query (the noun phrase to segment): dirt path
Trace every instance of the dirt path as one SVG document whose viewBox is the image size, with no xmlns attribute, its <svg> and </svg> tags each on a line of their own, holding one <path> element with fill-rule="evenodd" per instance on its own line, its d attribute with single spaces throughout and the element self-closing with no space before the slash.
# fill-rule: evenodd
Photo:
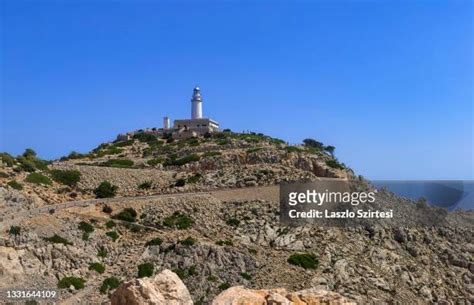
<svg viewBox="0 0 474 305">
<path fill-rule="evenodd" d="M 131 197 L 122 197 L 73 201 L 45 206 L 38 208 L 17 213 L 12 213 L 5 215 L 4 219 L 0 224 L 0 230 L 3 231 L 11 225 L 14 225 L 19 223 L 26 218 L 52 211 L 56 212 L 60 210 L 76 207 L 85 207 L 102 203 L 110 205 L 117 203 L 125 203 L 131 201 L 137 201 L 170 198 L 204 195 L 210 195 L 222 201 L 239 200 L 250 200 L 254 199 L 273 200 L 278 200 L 279 192 L 279 186 L 269 186 L 253 187 L 230 189 L 224 189 L 209 191 L 165 194 Z"/>
</svg>

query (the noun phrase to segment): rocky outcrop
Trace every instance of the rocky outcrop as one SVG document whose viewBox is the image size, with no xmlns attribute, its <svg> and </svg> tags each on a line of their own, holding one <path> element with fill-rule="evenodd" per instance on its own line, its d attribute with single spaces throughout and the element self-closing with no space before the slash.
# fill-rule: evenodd
<svg viewBox="0 0 474 305">
<path fill-rule="evenodd" d="M 264 305 L 268 304 L 289 305 L 303 305 L 307 304 L 316 305 L 320 304 L 331 305 L 355 305 L 356 303 L 336 293 L 325 290 L 309 289 L 296 292 L 289 292 L 284 289 L 269 289 L 255 290 L 247 289 L 241 286 L 235 286 L 224 291 L 216 297 L 212 303 L 212 305 Z"/>
<path fill-rule="evenodd" d="M 153 305 L 192 305 L 193 302 L 187 288 L 176 274 L 171 271 L 166 269 L 157 275 L 152 279 L 148 278 L 142 279 L 136 279 L 123 284 L 111 295 L 111 305 L 140 305 L 144 304 Z"/>
</svg>

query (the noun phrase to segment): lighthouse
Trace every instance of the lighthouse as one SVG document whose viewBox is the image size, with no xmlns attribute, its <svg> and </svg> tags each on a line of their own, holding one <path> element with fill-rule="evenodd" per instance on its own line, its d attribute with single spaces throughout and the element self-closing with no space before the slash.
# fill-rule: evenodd
<svg viewBox="0 0 474 305">
<path fill-rule="evenodd" d="M 202 96 L 201 98 L 200 88 L 197 86 L 196 86 L 193 91 L 192 99 L 191 100 L 192 106 L 191 115 L 191 119 L 201 119 L 202 117 Z"/>
</svg>

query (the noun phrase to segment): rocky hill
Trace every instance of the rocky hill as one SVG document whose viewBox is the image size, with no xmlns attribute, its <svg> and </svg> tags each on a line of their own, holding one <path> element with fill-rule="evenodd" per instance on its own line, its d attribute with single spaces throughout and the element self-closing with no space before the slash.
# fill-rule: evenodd
<svg viewBox="0 0 474 305">
<path fill-rule="evenodd" d="M 166 269 L 172 270 L 184 282 L 195 304 L 209 304 L 226 289 L 236 286 L 258 289 L 282 288 L 292 292 L 308 289 L 341 295 L 350 302 L 362 304 L 401 303 L 471 304 L 474 300 L 474 249 L 472 212 L 450 212 L 451 225 L 435 228 L 399 228 L 376 226 L 353 228 L 325 228 L 312 226 L 290 227 L 282 226 L 279 221 L 278 184 L 285 181 L 310 181 L 329 178 L 344 178 L 363 185 L 365 181 L 332 156 L 333 149 L 316 141 L 306 141 L 306 145 L 294 146 L 264 135 L 223 132 L 205 138 L 174 141 L 153 138 L 146 134 L 137 134 L 133 140 L 103 144 L 87 154 L 72 153 L 68 156 L 52 162 L 39 160 L 32 150 L 17 158 L 2 154 L 3 166 L 0 170 L 0 215 L 2 219 L 0 241 L 0 288 L 7 288 L 14 282 L 16 287 L 60 287 L 63 304 L 108 303 L 119 283 L 149 278 Z M 410 207 L 414 203 L 385 191 L 380 194 L 386 202 Z"/>
</svg>

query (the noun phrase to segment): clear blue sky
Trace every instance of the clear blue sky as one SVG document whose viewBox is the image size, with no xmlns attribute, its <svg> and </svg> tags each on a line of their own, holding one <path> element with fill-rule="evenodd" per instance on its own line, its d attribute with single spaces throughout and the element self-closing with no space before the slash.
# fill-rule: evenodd
<svg viewBox="0 0 474 305">
<path fill-rule="evenodd" d="M 189 117 L 192 88 L 196 83 L 202 87 L 204 114 L 218 120 L 223 128 L 261 132 L 295 143 L 310 137 L 335 146 L 338 158 L 366 177 L 376 179 L 473 179 L 473 1 L 459 1 L 261 1 L 257 4 L 244 1 L 56 1 L 35 1 L 3 0 L 1 6 L 1 85 L 0 150 L 19 155 L 26 147 L 33 147 L 43 158 L 57 158 L 73 150 L 85 152 L 105 141 L 113 140 L 118 133 L 145 127 L 161 127 L 163 115 L 169 115 L 172 119 Z"/>
</svg>

